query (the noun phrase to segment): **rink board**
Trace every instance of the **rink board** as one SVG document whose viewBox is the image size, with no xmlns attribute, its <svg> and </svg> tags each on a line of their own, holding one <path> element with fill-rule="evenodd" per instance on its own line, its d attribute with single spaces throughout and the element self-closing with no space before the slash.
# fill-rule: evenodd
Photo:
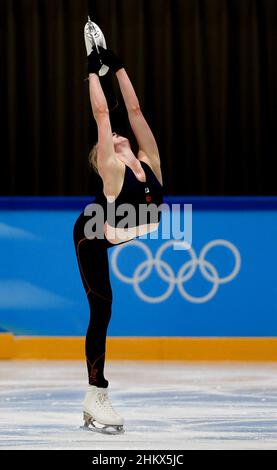
<svg viewBox="0 0 277 470">
<path fill-rule="evenodd" d="M 253 361 L 277 361 L 277 338 L 271 338 L 169 338 L 155 337 L 151 338 L 119 337 L 109 337 L 107 341 L 107 359 L 124 361 L 128 360 L 149 361 Z M 85 360 L 85 338 L 69 337 L 27 337 L 7 335 L 0 335 L 0 359 L 15 359 L 22 360 L 26 359 L 51 360 Z"/>
<path fill-rule="evenodd" d="M 134 246 L 127 244 L 115 255 L 118 246 L 109 251 L 112 284 L 114 295 L 113 315 L 109 330 L 108 354 L 116 358 L 182 359 L 259 358 L 276 359 L 277 309 L 276 265 L 277 261 L 277 198 L 190 198 L 167 198 L 165 202 L 181 205 L 192 204 L 193 214 L 192 251 L 174 251 L 172 244 L 166 248 L 167 240 L 141 240 Z M 30 357 L 81 358 L 89 314 L 87 302 L 79 276 L 72 238 L 72 229 L 77 216 L 91 200 L 76 198 L 48 198 L 44 199 L 22 198 L 1 198 L 0 205 L 1 264 L 0 269 L 0 326 L 6 331 L 0 337 L 0 356 L 9 354 L 14 357 Z M 154 269 L 140 282 L 136 282 L 147 267 L 147 255 L 149 251 L 157 266 L 157 253 L 162 249 L 159 270 Z"/>
</svg>

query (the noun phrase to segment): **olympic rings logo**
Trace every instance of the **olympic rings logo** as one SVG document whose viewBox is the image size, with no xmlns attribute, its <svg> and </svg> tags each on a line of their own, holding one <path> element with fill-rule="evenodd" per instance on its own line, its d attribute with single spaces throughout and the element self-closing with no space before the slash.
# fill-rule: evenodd
<svg viewBox="0 0 277 470">
<path fill-rule="evenodd" d="M 154 259 L 149 247 L 141 241 L 136 240 L 127 244 L 119 245 L 113 252 L 111 259 L 112 268 L 116 276 L 125 283 L 132 285 L 138 297 L 146 302 L 155 304 L 163 302 L 171 296 L 176 286 L 183 298 L 192 303 L 201 304 L 210 301 L 216 294 L 220 285 L 227 284 L 236 278 L 241 268 L 241 255 L 237 248 L 230 242 L 226 240 L 214 240 L 205 245 L 201 251 L 198 258 L 195 251 L 192 247 L 187 251 L 191 259 L 182 266 L 176 276 L 171 266 L 161 259 L 166 250 L 176 245 L 185 245 L 185 242 L 168 241 L 159 248 Z M 234 255 L 235 263 L 232 273 L 224 277 L 220 277 L 218 271 L 214 265 L 206 259 L 208 252 L 216 247 L 225 247 Z M 132 277 L 128 277 L 121 272 L 118 267 L 118 259 L 121 252 L 131 246 L 140 248 L 145 255 L 147 259 L 137 266 Z M 161 295 L 157 297 L 151 297 L 145 294 L 139 285 L 148 278 L 152 272 L 154 267 L 160 278 L 168 284 L 167 290 Z M 184 284 L 190 280 L 196 272 L 198 267 L 202 275 L 207 281 L 213 284 L 211 290 L 207 295 L 200 297 L 193 296 L 185 289 Z"/>
</svg>

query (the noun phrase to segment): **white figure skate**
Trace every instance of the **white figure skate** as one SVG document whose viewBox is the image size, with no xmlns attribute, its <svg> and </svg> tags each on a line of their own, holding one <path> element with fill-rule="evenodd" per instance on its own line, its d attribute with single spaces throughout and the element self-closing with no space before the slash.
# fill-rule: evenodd
<svg viewBox="0 0 277 470">
<path fill-rule="evenodd" d="M 83 410 L 84 424 L 83 429 L 108 434 L 120 434 L 124 433 L 124 419 L 117 413 L 113 409 L 108 397 L 108 393 L 107 389 L 101 388 L 94 386 L 89 386 L 89 390 L 86 395 L 83 405 Z"/>
<path fill-rule="evenodd" d="M 89 17 L 88 16 L 88 21 L 85 26 L 84 30 L 85 46 L 86 44 L 87 55 L 89 56 L 91 52 L 94 46 L 99 54 L 99 50 L 98 47 L 100 46 L 106 49 L 107 49 L 106 41 L 103 33 L 97 24 L 91 21 Z M 103 64 L 99 72 L 99 76 L 104 76 L 109 71 L 109 67 Z"/>
</svg>

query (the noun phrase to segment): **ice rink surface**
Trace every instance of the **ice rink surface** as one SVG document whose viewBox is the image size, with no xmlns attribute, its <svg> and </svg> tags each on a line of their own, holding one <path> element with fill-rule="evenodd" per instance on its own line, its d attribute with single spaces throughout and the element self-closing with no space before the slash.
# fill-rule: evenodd
<svg viewBox="0 0 277 470">
<path fill-rule="evenodd" d="M 114 408 L 122 414 L 126 421 L 125 434 L 114 436 L 102 435 L 80 429 L 82 423 L 82 402 L 86 388 L 86 372 L 84 362 L 20 362 L 8 361 L 0 363 L 0 449 L 79 449 L 96 450 L 155 449 L 159 450 L 182 449 L 277 449 L 277 364 L 205 363 L 161 363 L 109 362 L 106 367 L 106 375 L 110 382 L 110 395 Z"/>
</svg>

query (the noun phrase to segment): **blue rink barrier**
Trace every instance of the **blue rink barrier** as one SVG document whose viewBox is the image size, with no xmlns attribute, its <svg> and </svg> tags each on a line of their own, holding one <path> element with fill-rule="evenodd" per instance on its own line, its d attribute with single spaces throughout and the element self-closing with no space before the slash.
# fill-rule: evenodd
<svg viewBox="0 0 277 470">
<path fill-rule="evenodd" d="M 277 264 L 277 198 L 165 198 L 167 204 L 193 204 L 193 230 L 192 249 L 188 251 L 175 251 L 169 241 L 139 239 L 126 245 L 109 250 L 111 281 L 114 294 L 113 315 L 109 330 L 109 336 L 138 337 L 277 337 L 277 285 L 275 268 Z M 16 335 L 39 336 L 85 336 L 89 318 L 88 303 L 81 283 L 73 245 L 72 231 L 76 219 L 85 206 L 92 202 L 93 198 L 0 198 L 0 251 L 1 255 L 0 276 L 0 327 Z M 151 259 L 155 266 L 145 274 Z"/>
</svg>

